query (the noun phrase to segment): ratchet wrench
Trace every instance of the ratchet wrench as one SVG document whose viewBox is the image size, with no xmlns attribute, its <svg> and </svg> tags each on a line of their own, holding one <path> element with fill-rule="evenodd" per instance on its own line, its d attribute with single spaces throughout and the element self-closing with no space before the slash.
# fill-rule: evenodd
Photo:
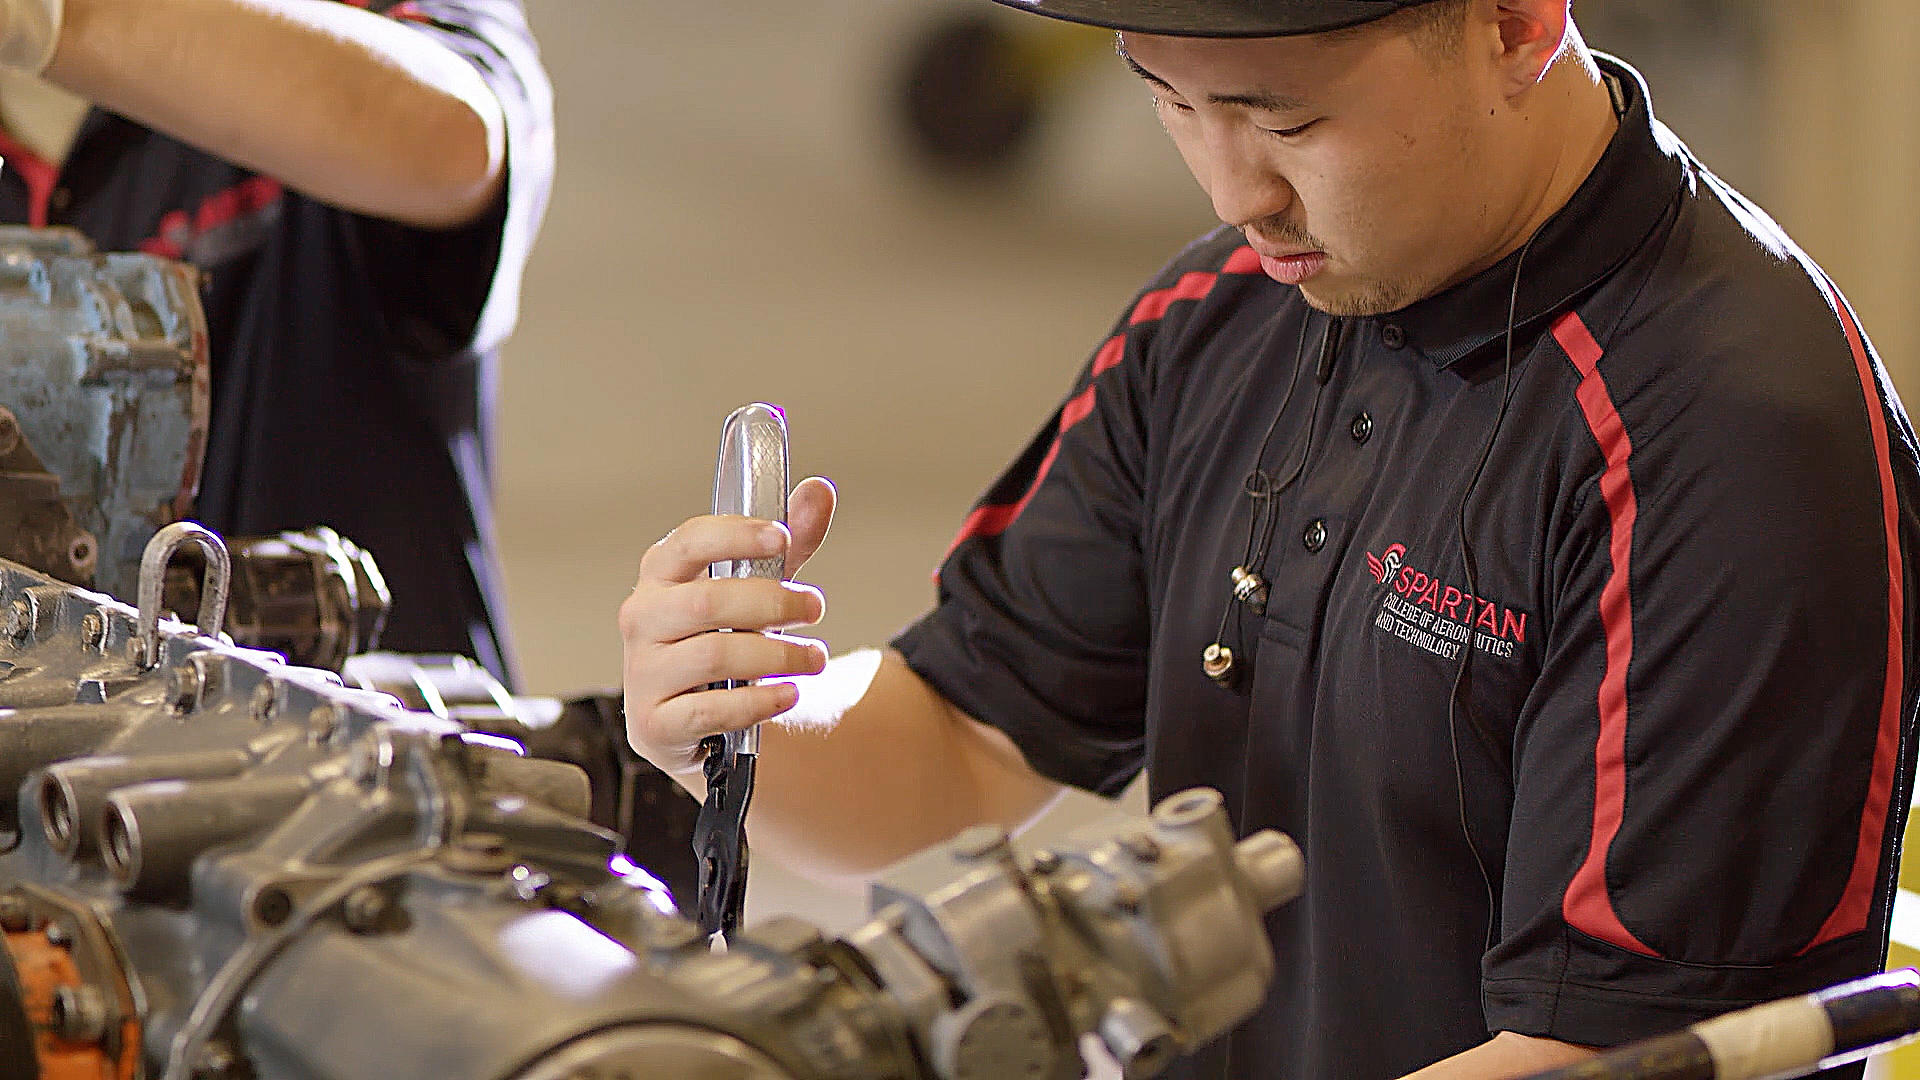
<svg viewBox="0 0 1920 1080">
<path fill-rule="evenodd" d="M 759 744 L 759 726 L 703 739 L 706 796 L 693 832 L 698 871 L 697 922 L 708 933 L 729 937 L 741 920 L 748 869 L 748 853 L 744 824 L 752 794 Z M 713 509 L 715 515 L 740 515 L 785 523 L 788 482 L 788 438 L 784 413 L 776 406 L 756 402 L 735 410 L 724 423 L 716 466 Z M 718 562 L 709 567 L 710 577 L 784 579 L 784 557 Z M 731 680 L 712 685 L 725 690 L 751 683 Z"/>
</svg>

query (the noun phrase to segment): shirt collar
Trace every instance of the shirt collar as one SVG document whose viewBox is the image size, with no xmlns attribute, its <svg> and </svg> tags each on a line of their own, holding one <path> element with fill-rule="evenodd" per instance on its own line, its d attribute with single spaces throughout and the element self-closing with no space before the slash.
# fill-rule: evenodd
<svg viewBox="0 0 1920 1080">
<path fill-rule="evenodd" d="M 1542 225 L 1527 253 L 1517 293 L 1516 324 L 1521 325 L 1561 310 L 1608 275 L 1639 248 L 1669 210 L 1686 179 L 1685 153 L 1677 138 L 1652 116 L 1647 88 L 1639 73 L 1617 58 L 1595 54 L 1603 70 L 1617 77 L 1628 101 L 1617 130 L 1596 166 L 1564 207 Z M 1518 252 L 1473 277 L 1376 321 L 1399 326 L 1408 345 L 1443 369 L 1505 334 Z"/>
</svg>

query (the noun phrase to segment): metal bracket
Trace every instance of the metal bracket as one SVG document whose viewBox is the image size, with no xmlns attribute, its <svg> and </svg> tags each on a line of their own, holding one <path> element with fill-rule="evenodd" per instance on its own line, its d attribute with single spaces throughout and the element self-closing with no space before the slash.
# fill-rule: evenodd
<svg viewBox="0 0 1920 1080">
<path fill-rule="evenodd" d="M 167 566 L 176 552 L 189 543 L 198 545 L 207 558 L 200 594 L 200 603 L 195 625 L 203 636 L 218 638 L 225 618 L 231 580 L 231 561 L 223 541 L 213 532 L 194 522 L 177 522 L 160 529 L 145 547 L 141 561 L 138 588 L 138 620 L 136 630 L 140 665 L 146 668 L 156 666 L 159 660 L 159 621 Z"/>
</svg>

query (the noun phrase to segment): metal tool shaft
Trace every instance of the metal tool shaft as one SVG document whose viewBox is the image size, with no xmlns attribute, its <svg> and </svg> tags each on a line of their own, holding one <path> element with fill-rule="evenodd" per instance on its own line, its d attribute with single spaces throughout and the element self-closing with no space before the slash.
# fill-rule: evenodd
<svg viewBox="0 0 1920 1080">
<path fill-rule="evenodd" d="M 749 858 L 744 824 L 752 794 L 759 747 L 759 727 L 705 739 L 707 793 L 696 825 L 694 846 L 700 875 L 695 918 L 710 933 L 729 934 L 739 923 L 743 909 Z M 724 423 L 716 468 L 713 507 L 715 515 L 740 515 L 785 523 L 788 480 L 788 442 L 784 414 L 775 406 L 757 403 L 735 410 Z M 713 578 L 784 578 L 784 557 L 715 562 L 708 570 Z M 716 688 L 728 689 L 749 683 L 728 680 Z"/>
</svg>

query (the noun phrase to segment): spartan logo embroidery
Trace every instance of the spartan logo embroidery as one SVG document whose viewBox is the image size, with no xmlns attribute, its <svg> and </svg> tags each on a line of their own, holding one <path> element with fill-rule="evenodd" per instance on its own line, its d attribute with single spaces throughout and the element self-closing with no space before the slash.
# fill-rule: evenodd
<svg viewBox="0 0 1920 1080">
<path fill-rule="evenodd" d="M 1397 543 L 1389 546 L 1381 556 L 1376 556 L 1370 552 L 1366 552 L 1367 566 L 1378 584 L 1386 584 L 1396 575 L 1401 567 L 1406 551 L 1405 546 Z"/>
<path fill-rule="evenodd" d="M 1494 600 L 1474 595 L 1406 563 L 1406 547 L 1395 542 L 1381 554 L 1366 553 L 1368 571 L 1377 585 L 1385 586 L 1374 622 L 1375 628 L 1446 660 L 1458 660 L 1463 647 L 1470 645 L 1491 656 L 1511 659 L 1526 642 L 1528 614 Z"/>
</svg>

